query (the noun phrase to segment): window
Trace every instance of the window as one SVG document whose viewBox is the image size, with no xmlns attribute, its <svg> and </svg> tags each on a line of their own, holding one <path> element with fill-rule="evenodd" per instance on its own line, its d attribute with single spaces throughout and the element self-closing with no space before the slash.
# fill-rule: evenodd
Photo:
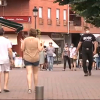
<svg viewBox="0 0 100 100">
<path fill-rule="evenodd" d="M 42 7 L 39 7 L 39 18 L 42 18 Z"/>
<path fill-rule="evenodd" d="M 64 10 L 63 13 L 63 19 L 66 20 L 66 10 Z"/>
<path fill-rule="evenodd" d="M 59 19 L 59 15 L 60 11 L 58 8 L 56 11 L 56 19 Z"/>
<path fill-rule="evenodd" d="M 48 8 L 48 19 L 52 18 L 51 17 L 51 8 Z"/>
</svg>

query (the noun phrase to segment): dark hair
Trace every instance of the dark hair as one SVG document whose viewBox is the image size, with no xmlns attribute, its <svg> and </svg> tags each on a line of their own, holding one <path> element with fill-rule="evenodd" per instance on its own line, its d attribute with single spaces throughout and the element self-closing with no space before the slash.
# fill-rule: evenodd
<svg viewBox="0 0 100 100">
<path fill-rule="evenodd" d="M 29 31 L 29 36 L 31 36 L 36 37 L 37 31 L 35 29 L 31 28 Z"/>
<path fill-rule="evenodd" d="M 49 42 L 49 44 L 52 44 L 52 42 Z"/>
<path fill-rule="evenodd" d="M 74 46 L 74 44 L 72 43 L 70 44 Z"/>
<path fill-rule="evenodd" d="M 3 28 L 0 28 L 0 36 L 3 36 L 4 32 Z"/>
<path fill-rule="evenodd" d="M 86 26 L 85 25 L 84 30 L 90 30 L 90 28 Z"/>
<path fill-rule="evenodd" d="M 46 46 L 43 47 L 46 48 Z"/>
</svg>

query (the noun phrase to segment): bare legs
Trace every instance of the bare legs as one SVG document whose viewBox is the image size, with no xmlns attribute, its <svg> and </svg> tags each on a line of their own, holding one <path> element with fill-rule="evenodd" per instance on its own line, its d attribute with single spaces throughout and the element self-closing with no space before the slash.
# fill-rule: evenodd
<svg viewBox="0 0 100 100">
<path fill-rule="evenodd" d="M 2 73 L 0 71 L 0 93 L 1 91 L 1 75 Z"/>
<path fill-rule="evenodd" d="M 76 61 L 73 61 L 73 63 L 71 63 L 71 69 L 73 72 L 73 68 L 76 72 Z"/>
<path fill-rule="evenodd" d="M 26 67 L 27 71 L 27 79 L 28 85 L 28 89 L 32 89 L 32 66 L 28 66 Z"/>
<path fill-rule="evenodd" d="M 8 84 L 9 76 L 9 72 L 4 72 L 4 89 L 7 90 L 8 90 Z"/>
<path fill-rule="evenodd" d="M 31 66 L 28 66 L 26 67 L 27 71 L 27 77 L 28 85 L 28 89 L 32 89 L 32 74 L 33 72 L 34 82 L 34 87 L 37 86 L 38 82 L 38 67 L 36 65 L 35 67 Z"/>
<path fill-rule="evenodd" d="M 33 71 L 34 83 L 34 90 L 35 88 L 38 84 L 38 67 L 33 67 Z"/>
<path fill-rule="evenodd" d="M 4 72 L 4 90 L 8 90 L 8 84 L 9 76 L 9 72 Z M 1 91 L 1 78 L 2 72 L 0 72 L 0 93 Z"/>
</svg>

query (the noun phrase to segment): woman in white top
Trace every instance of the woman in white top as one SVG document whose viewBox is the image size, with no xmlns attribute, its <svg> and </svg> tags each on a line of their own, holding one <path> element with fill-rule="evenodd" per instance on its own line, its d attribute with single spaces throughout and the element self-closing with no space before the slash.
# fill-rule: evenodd
<svg viewBox="0 0 100 100">
<path fill-rule="evenodd" d="M 69 51 L 70 51 L 70 59 L 71 65 L 71 69 L 73 72 L 73 67 L 76 72 L 76 66 L 77 56 L 76 51 L 76 47 L 74 47 L 74 44 L 71 44 Z"/>
</svg>

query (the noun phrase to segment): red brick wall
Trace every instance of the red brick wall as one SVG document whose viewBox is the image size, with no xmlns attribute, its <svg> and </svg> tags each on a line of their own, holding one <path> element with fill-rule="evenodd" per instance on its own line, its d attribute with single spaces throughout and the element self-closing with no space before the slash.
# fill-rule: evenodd
<svg viewBox="0 0 100 100">
<path fill-rule="evenodd" d="M 22 36 L 21 33 L 19 33 L 17 38 L 18 44 L 19 45 L 14 45 L 12 49 L 17 52 L 18 55 L 22 56 L 21 46 L 21 42 L 20 41 Z"/>
<path fill-rule="evenodd" d="M 0 16 L 28 16 L 29 14 L 29 0 L 7 0 L 7 5 L 8 6 L 4 7 L 4 11 L 2 6 L 1 8 L 0 6 Z"/>
<path fill-rule="evenodd" d="M 39 25 L 39 19 L 37 16 L 37 28 L 41 30 L 43 32 L 63 32 L 61 33 L 66 32 L 67 32 L 67 26 L 63 26 L 63 10 L 68 8 L 66 7 L 68 6 L 60 6 L 56 3 L 57 4 L 53 3 L 53 0 L 37 0 L 39 1 L 35 0 L 30 0 L 30 15 L 33 16 L 32 9 L 33 11 L 34 6 L 37 6 L 37 8 L 42 7 L 43 7 L 43 17 L 44 23 L 43 21 L 44 24 L 43 25 Z M 56 26 L 56 10 L 57 8 L 60 9 L 60 26 Z M 48 16 L 47 12 L 48 8 L 51 8 L 51 15 L 52 25 L 47 25 L 47 18 L 48 20 L 47 16 Z M 32 17 L 32 23 L 33 21 L 32 27 L 34 27 L 34 17 Z"/>
</svg>

